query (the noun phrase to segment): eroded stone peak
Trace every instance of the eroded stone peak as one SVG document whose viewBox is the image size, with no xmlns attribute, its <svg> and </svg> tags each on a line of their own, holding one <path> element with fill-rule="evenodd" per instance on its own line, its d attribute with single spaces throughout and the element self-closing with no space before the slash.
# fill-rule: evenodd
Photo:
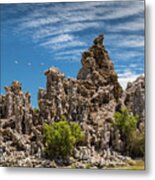
<svg viewBox="0 0 155 180">
<path fill-rule="evenodd" d="M 62 79 L 64 78 L 64 74 L 60 72 L 60 70 L 55 67 L 53 67 L 49 68 L 48 70 L 46 70 L 44 74 L 48 77 L 54 77 L 50 80 L 55 80 L 55 78 Z"/>
<path fill-rule="evenodd" d="M 103 47 L 104 39 L 104 34 L 102 32 L 102 34 L 95 38 L 93 42 L 94 44 L 95 45 L 99 47 Z"/>
<path fill-rule="evenodd" d="M 94 43 L 87 51 L 83 52 L 81 61 L 82 67 L 79 72 L 77 76 L 77 80 L 78 79 L 88 80 L 94 73 L 97 73 L 93 71 L 96 71 L 102 76 L 106 75 L 105 74 L 109 75 L 113 74 L 117 74 L 116 73 L 114 69 L 114 66 L 110 58 L 108 53 L 103 44 L 104 39 L 104 35 L 102 34 L 100 35 L 94 39 Z"/>
<path fill-rule="evenodd" d="M 20 93 L 22 89 L 22 84 L 18 81 L 13 81 L 11 85 L 10 86 L 10 87 L 5 86 L 4 88 L 6 92 L 7 93 L 12 92 L 16 94 Z"/>
</svg>

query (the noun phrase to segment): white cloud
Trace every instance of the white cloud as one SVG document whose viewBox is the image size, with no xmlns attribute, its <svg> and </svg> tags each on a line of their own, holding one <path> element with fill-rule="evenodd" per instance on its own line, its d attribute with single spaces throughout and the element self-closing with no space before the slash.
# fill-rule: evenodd
<svg viewBox="0 0 155 180">
<path fill-rule="evenodd" d="M 129 82 L 134 82 L 132 81 L 136 80 L 137 77 L 141 75 L 142 74 L 136 74 L 131 71 L 132 70 L 127 69 L 123 72 L 125 73 L 118 74 L 118 80 L 121 85 L 123 89 L 126 89 L 128 81 Z"/>
<path fill-rule="evenodd" d="M 132 68 L 137 68 L 138 66 L 138 64 L 130 64 L 129 67 Z"/>
<path fill-rule="evenodd" d="M 35 31 L 37 32 L 32 35 L 33 40 L 37 41 L 41 40 L 45 41 L 47 40 L 43 38 L 51 38 L 53 36 L 58 36 L 69 33 L 73 33 L 87 29 L 91 28 L 95 28 L 100 27 L 99 23 L 95 22 L 86 22 L 84 23 L 76 23 L 69 24 L 67 23 L 65 24 L 61 23 L 59 28 L 53 27 L 51 24 L 51 27 L 46 27 L 43 29 L 39 29 Z"/>
<path fill-rule="evenodd" d="M 112 26 L 108 26 L 106 27 L 108 31 L 113 32 L 128 31 L 135 31 L 144 30 L 144 19 L 140 18 L 136 19 L 135 21 L 123 22 L 120 24 L 120 23 L 116 25 L 115 24 L 115 28 L 112 28 Z"/>
<path fill-rule="evenodd" d="M 66 42 L 62 43 L 56 43 L 56 45 L 53 41 L 53 38 L 52 38 L 47 41 L 40 44 L 40 46 L 42 46 L 53 50 L 57 50 L 73 47 L 79 47 L 87 45 L 83 42 L 77 40 L 75 41 Z"/>
<path fill-rule="evenodd" d="M 124 47 L 132 47 L 130 48 L 134 47 L 132 48 L 137 47 L 144 47 L 144 37 L 141 38 L 143 39 L 137 38 L 139 39 L 129 39 L 125 41 L 122 42 L 122 44 L 117 45 L 121 47 L 123 46 Z"/>
<path fill-rule="evenodd" d="M 115 70 L 117 68 L 122 68 L 126 67 L 126 65 L 118 64 L 116 64 L 115 66 Z"/>
<path fill-rule="evenodd" d="M 57 36 L 52 38 L 52 42 L 51 40 L 50 43 L 53 42 L 53 44 L 62 43 L 69 42 L 67 41 L 71 41 L 75 38 L 71 35 L 67 34 L 61 34 L 63 35 L 59 35 Z"/>
<path fill-rule="evenodd" d="M 62 50 L 66 48 L 71 48 L 75 47 L 79 48 L 83 47 L 84 49 L 87 45 L 87 39 L 81 37 L 81 34 L 76 32 L 80 32 L 86 30 L 88 31 L 87 35 L 89 35 L 89 30 L 93 31 L 96 32 L 101 31 L 101 30 L 113 33 L 113 32 L 130 31 L 138 31 L 144 29 L 144 21 L 142 15 L 144 11 L 144 3 L 139 1 L 139 2 L 99 2 L 67 3 L 52 4 L 52 6 L 49 4 L 41 4 L 35 7 L 34 6 L 30 7 L 31 11 L 25 16 L 15 19 L 15 25 L 13 25 L 16 29 L 16 33 L 22 33 L 29 36 L 36 45 L 39 46 L 50 49 L 51 53 Z M 111 45 L 111 47 L 120 48 L 144 48 L 144 37 L 139 35 L 131 35 L 127 36 L 116 34 L 111 35 L 107 35 L 105 38 L 105 44 Z M 139 54 L 126 54 L 120 53 L 122 54 L 117 54 L 117 57 L 122 59 L 131 58 L 137 56 L 142 56 Z M 118 22 L 119 18 L 134 17 L 135 15 L 134 21 L 130 20 L 126 21 L 119 21 Z M 63 54 L 66 55 L 72 54 L 74 53 L 66 52 Z M 25 7 L 25 11 L 30 5 Z M 115 23 L 110 23 L 113 19 Z M 14 15 L 16 13 L 13 11 Z"/>
<path fill-rule="evenodd" d="M 108 20 L 106 19 L 115 19 L 127 17 L 131 16 L 144 12 L 144 7 L 142 3 L 141 6 L 138 2 L 136 6 L 136 4 L 133 5 L 132 3 L 121 7 L 115 7 L 114 9 L 114 6 L 111 10 L 111 12 L 109 8 L 109 13 L 107 13 L 104 17 L 103 15 L 104 19 Z"/>
<path fill-rule="evenodd" d="M 32 33 L 32 38 L 35 42 L 39 42 L 38 41 L 43 39 L 51 35 L 53 35 L 51 34 L 55 32 L 59 29 L 56 27 L 50 27 L 46 26 L 48 27 L 38 29 L 33 35 Z"/>
<path fill-rule="evenodd" d="M 43 66 L 46 64 L 43 62 L 41 62 L 40 65 Z"/>
<path fill-rule="evenodd" d="M 121 77 L 119 78 L 124 77 L 128 77 L 133 75 L 132 71 L 129 69 L 127 69 L 123 72 L 125 73 L 119 74 L 118 73 L 118 77 Z"/>
<path fill-rule="evenodd" d="M 21 30 L 26 28 L 37 28 L 42 26 L 51 24 L 59 22 L 61 20 L 57 17 L 55 17 L 51 16 L 53 17 L 48 17 L 34 18 L 33 20 L 33 17 L 25 20 L 25 21 L 20 24 Z"/>
<path fill-rule="evenodd" d="M 118 80 L 124 90 L 126 89 L 128 81 L 129 82 L 133 82 L 135 80 L 137 80 L 135 79 L 139 76 L 138 75 L 134 75 L 129 77 L 123 78 L 118 78 Z"/>
<path fill-rule="evenodd" d="M 82 53 L 83 51 L 84 53 L 84 49 L 73 49 L 75 50 L 61 51 L 56 54 L 59 56 L 73 55 L 77 54 L 75 55 L 81 55 Z"/>
<path fill-rule="evenodd" d="M 123 51 L 119 53 L 116 53 L 116 57 L 122 60 L 121 61 L 125 60 L 123 59 L 128 60 L 126 59 L 131 60 L 136 57 L 143 57 L 144 55 L 144 53 L 143 52 L 133 51 Z"/>
<path fill-rule="evenodd" d="M 89 5 L 86 1 L 86 3 L 76 3 L 76 7 L 74 3 L 73 4 L 69 4 L 66 6 L 61 6 L 56 8 L 55 10 L 58 12 L 60 12 L 61 10 L 62 15 L 58 17 L 61 17 L 69 22 L 89 21 L 96 20 L 100 20 L 115 19 L 127 17 L 139 14 L 143 12 L 144 10 L 144 3 L 142 2 L 131 2 L 133 3 L 127 2 L 119 2 L 119 7 L 117 2 L 105 2 L 101 1 L 103 2 L 89 2 Z M 52 7 L 51 10 L 53 10 Z"/>
<path fill-rule="evenodd" d="M 107 6 L 109 6 L 107 2 L 100 1 L 102 2 L 97 1 L 95 2 L 89 2 L 89 5 L 88 2 L 71 3 L 63 4 L 64 5 L 55 6 L 55 8 L 49 6 L 47 11 L 46 7 L 43 6 L 40 10 L 40 13 L 48 11 L 47 12 L 47 13 L 52 12 L 54 13 L 61 12 L 63 18 L 65 14 L 66 15 L 68 16 L 67 14 L 73 13 L 74 15 L 74 12 L 78 13 L 82 13 L 83 11 L 83 14 L 88 13 L 91 11 L 92 11 L 97 8 L 98 9 L 100 9 L 102 6 L 102 11 L 103 13 L 103 8 L 106 9 L 107 9 Z M 111 2 L 110 4 L 113 5 L 115 4 Z"/>
<path fill-rule="evenodd" d="M 127 35 L 121 34 L 123 35 L 117 34 L 113 35 L 112 35 L 105 38 L 105 40 L 106 44 L 110 44 L 108 43 L 112 44 L 115 48 L 121 47 L 136 48 L 140 48 L 138 47 L 143 48 L 144 46 L 144 36 L 140 35 Z"/>
</svg>

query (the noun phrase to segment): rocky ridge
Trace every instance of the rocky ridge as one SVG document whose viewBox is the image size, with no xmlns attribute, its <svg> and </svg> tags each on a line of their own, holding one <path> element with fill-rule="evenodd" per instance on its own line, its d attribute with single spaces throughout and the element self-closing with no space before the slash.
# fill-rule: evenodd
<svg viewBox="0 0 155 180">
<path fill-rule="evenodd" d="M 140 122 L 144 123 L 144 90 L 145 86 L 143 77 L 138 78 L 134 83 L 128 83 L 127 91 L 123 91 L 118 81 L 117 75 L 114 69 L 114 66 L 103 44 L 104 36 L 100 34 L 94 41 L 92 47 L 83 53 L 81 61 L 82 67 L 79 72 L 76 79 L 71 78 L 67 79 L 64 78 L 64 74 L 54 67 L 48 69 L 45 73 L 46 79 L 47 77 L 46 89 L 39 89 L 38 96 L 38 102 L 39 110 L 35 111 L 31 106 L 30 101 L 30 93 L 22 93 L 21 85 L 18 81 L 14 81 L 10 87 L 5 87 L 6 93 L 5 95 L 0 96 L 0 135 L 1 133 L 0 164 L 3 166 L 15 166 L 38 167 L 60 167 L 68 165 L 74 166 L 80 168 L 85 168 L 87 164 L 91 164 L 91 167 L 96 168 L 102 168 L 120 166 L 126 165 L 132 159 L 122 155 L 124 143 L 121 139 L 120 131 L 113 126 L 114 121 L 113 116 L 116 110 L 119 110 L 122 106 L 126 105 L 133 114 L 138 114 L 140 118 Z M 67 163 L 62 160 L 49 161 L 42 155 L 43 147 L 42 125 L 45 121 L 50 124 L 61 119 L 62 115 L 65 115 L 67 120 L 70 121 L 78 122 L 82 128 L 86 136 L 85 144 L 75 148 L 73 155 Z"/>
</svg>

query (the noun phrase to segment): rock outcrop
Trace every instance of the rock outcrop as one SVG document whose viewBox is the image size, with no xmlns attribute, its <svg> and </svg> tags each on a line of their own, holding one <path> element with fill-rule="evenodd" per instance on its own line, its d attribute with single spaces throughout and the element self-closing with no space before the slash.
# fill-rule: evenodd
<svg viewBox="0 0 155 180">
<path fill-rule="evenodd" d="M 87 51 L 83 53 L 81 63 L 82 63 L 82 67 L 79 72 L 77 76 L 77 80 L 71 78 L 67 79 L 64 79 L 64 74 L 54 67 L 47 70 L 45 73 L 47 80 L 46 90 L 39 90 L 38 98 L 39 106 L 41 112 L 43 117 L 50 120 L 54 118 L 57 118 L 52 120 L 58 120 L 63 114 L 67 115 L 67 119 L 75 121 L 86 121 L 83 119 L 88 119 L 88 116 L 92 113 L 98 112 L 102 107 L 106 105 L 113 100 L 116 104 L 122 93 L 122 89 L 118 82 L 117 75 L 114 69 L 114 66 L 108 54 L 103 45 L 103 39 L 105 38 L 101 35 L 94 40 L 94 45 Z"/>
<path fill-rule="evenodd" d="M 15 128 L 17 132 L 21 134 L 21 133 L 30 134 L 31 130 L 32 120 L 32 110 L 30 102 L 30 95 L 27 91 L 27 93 L 23 93 L 21 89 L 21 84 L 17 81 L 13 81 L 10 87 L 5 87 L 6 95 L 0 97 L 2 103 L 0 108 L 1 114 L 1 118 L 3 119 L 7 118 L 8 119 L 12 119 L 12 121 L 14 121 Z M 3 121 L 1 119 L 1 121 L 3 125 Z"/>
<path fill-rule="evenodd" d="M 84 52 L 81 59 L 82 67 L 79 72 L 76 79 L 71 78 L 65 79 L 63 74 L 57 68 L 53 67 L 45 71 L 45 75 L 47 79 L 46 89 L 39 89 L 38 96 L 38 111 L 33 110 L 30 103 L 30 94 L 21 92 L 21 84 L 17 81 L 13 82 L 10 87 L 5 87 L 6 95 L 0 96 L 0 110 L 1 126 L 0 130 L 1 136 L 1 150 L 0 164 L 4 166 L 18 166 L 41 167 L 57 167 L 60 163 L 62 167 L 64 162 L 58 163 L 52 162 L 46 159 L 42 156 L 43 144 L 42 126 L 44 122 L 51 124 L 56 121 L 60 121 L 63 114 L 68 121 L 78 122 L 85 133 L 85 143 L 81 146 L 75 148 L 72 159 L 70 159 L 70 163 L 77 167 L 86 167 L 87 164 L 91 164 L 92 167 L 103 168 L 111 166 L 121 166 L 132 160 L 128 157 L 121 155 L 124 147 L 119 130 L 113 126 L 114 122 L 113 116 L 117 108 L 124 103 L 134 114 L 138 113 L 142 122 L 144 118 L 143 110 L 144 96 L 144 84 L 141 77 L 132 84 L 134 85 L 129 84 L 127 89 L 125 95 L 118 81 L 117 75 L 114 69 L 114 66 L 103 44 L 104 36 L 101 35 L 95 39 L 91 48 Z M 138 103 L 140 107 L 135 106 Z"/>
<path fill-rule="evenodd" d="M 144 123 L 145 117 L 145 81 L 144 76 L 139 76 L 133 83 L 129 82 L 127 85 L 127 87 L 124 93 L 124 103 L 126 107 L 127 107 L 129 111 L 133 113 L 133 115 L 138 115 L 139 117 L 139 125 Z"/>
<path fill-rule="evenodd" d="M 40 89 L 38 94 L 38 98 L 40 114 L 42 121 L 46 121 L 52 123 L 56 121 L 60 120 L 62 115 L 65 115 L 68 121 L 72 121 L 79 122 L 86 135 L 86 143 L 84 149 L 87 148 L 88 152 L 84 159 L 90 159 L 96 155 L 97 153 L 98 157 L 98 162 L 102 158 L 107 151 L 111 154 L 115 150 L 119 151 L 123 146 L 123 142 L 121 141 L 119 131 L 115 131 L 113 127 L 113 115 L 118 101 L 122 94 L 122 88 L 118 82 L 117 75 L 114 69 L 114 66 L 108 54 L 103 45 L 103 35 L 101 35 L 95 39 L 92 47 L 87 51 L 82 54 L 82 60 L 81 58 L 82 67 L 79 72 L 77 76 L 77 80 L 71 78 L 67 79 L 64 79 L 64 74 L 54 67 L 51 68 L 44 72 L 47 78 L 46 90 Z M 77 149 L 79 151 L 79 155 L 83 149 Z M 81 161 L 81 155 L 80 158 Z"/>
<path fill-rule="evenodd" d="M 25 162 L 27 158 L 32 159 L 30 158 L 35 159 L 35 157 L 41 157 L 42 146 L 42 138 L 41 127 L 39 127 L 39 123 L 36 123 L 36 119 L 35 113 L 32 108 L 31 105 L 30 99 L 30 95 L 28 92 L 24 93 L 23 94 L 21 85 L 22 84 L 17 81 L 13 81 L 10 87 L 5 87 L 6 93 L 5 95 L 1 96 L 0 97 L 0 133 L 0 165 L 5 166 L 28 166 L 30 165 Z"/>
</svg>

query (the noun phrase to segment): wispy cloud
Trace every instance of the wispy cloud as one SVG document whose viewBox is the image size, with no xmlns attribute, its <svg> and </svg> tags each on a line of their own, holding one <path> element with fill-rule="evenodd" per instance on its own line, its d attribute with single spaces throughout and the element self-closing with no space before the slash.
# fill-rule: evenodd
<svg viewBox="0 0 155 180">
<path fill-rule="evenodd" d="M 144 52 L 132 51 L 123 51 L 121 52 L 116 54 L 116 58 L 119 59 L 121 59 L 121 61 L 128 60 L 133 61 L 131 60 L 135 61 L 135 58 L 139 57 L 143 57 L 144 56 Z"/>
<path fill-rule="evenodd" d="M 69 23 L 65 24 L 61 24 L 60 27 L 60 28 L 53 27 L 51 24 L 51 27 L 48 27 L 48 26 L 42 29 L 43 28 L 41 28 L 37 30 L 36 29 L 36 33 L 32 35 L 33 40 L 38 43 L 42 41 L 46 41 L 50 38 L 55 38 L 59 36 L 62 36 L 66 34 L 72 34 L 77 32 L 87 30 L 85 29 L 89 30 L 89 28 L 95 28 L 100 27 L 99 23 L 95 22 L 89 22 L 91 23 L 85 22 L 85 23 L 81 23 L 67 24 Z M 73 34 L 72 36 L 72 41 L 73 39 Z M 74 40 L 75 42 L 75 39 Z"/>
<path fill-rule="evenodd" d="M 117 49 L 119 48 L 117 47 L 126 47 L 131 48 L 144 47 L 144 36 L 142 35 L 137 34 L 133 35 L 132 34 L 130 35 L 120 34 L 122 35 L 118 34 L 114 34 L 116 35 L 112 35 L 105 38 L 106 44 L 110 44 L 109 43 L 114 47 Z"/>
<path fill-rule="evenodd" d="M 120 78 L 124 77 L 122 78 L 126 78 L 133 75 L 133 72 L 131 70 L 127 69 L 123 72 L 125 73 L 119 74 L 118 73 L 118 77 Z"/>
<path fill-rule="evenodd" d="M 144 3 L 145 2 L 141 1 L 141 4 L 137 2 L 133 3 L 135 2 L 130 3 L 132 2 L 119 2 L 120 4 L 120 6 L 110 9 L 109 8 L 109 13 L 107 13 L 104 17 L 104 19 L 108 20 L 111 19 L 116 19 L 128 17 L 135 15 L 137 15 L 143 12 L 144 8 Z"/>
<path fill-rule="evenodd" d="M 107 30 L 111 32 L 115 32 L 130 31 L 140 31 L 144 29 L 144 19 L 142 18 L 138 18 L 134 21 L 133 21 L 118 23 L 116 27 L 115 25 L 115 28 L 111 28 L 113 27 L 109 25 L 105 28 L 109 29 Z"/>
<path fill-rule="evenodd" d="M 102 2 L 94 2 L 64 3 L 27 4 L 23 5 L 15 5 L 15 9 L 10 7 L 7 16 L 8 18 L 10 15 L 10 20 L 7 21 L 12 24 L 12 26 L 17 34 L 21 34 L 25 37 L 29 37 L 32 42 L 36 45 L 48 49 L 51 53 L 53 58 L 57 59 L 66 60 L 71 59 L 71 56 L 76 57 L 72 59 L 79 58 L 81 54 L 90 44 L 90 39 L 94 38 L 98 33 L 105 32 L 105 45 L 118 50 L 114 52 L 115 56 L 115 62 L 118 63 L 116 60 L 126 61 L 134 59 L 137 57 L 142 57 L 144 53 L 134 51 L 138 50 L 144 48 L 144 38 L 142 33 L 144 30 L 144 1 L 133 1 L 132 3 L 127 1 L 115 2 L 114 1 L 106 2 L 100 1 Z M 132 52 L 124 51 L 124 48 L 128 49 L 131 48 L 135 50 Z"/>
<path fill-rule="evenodd" d="M 60 56 L 73 55 L 78 54 L 76 55 L 81 55 L 84 50 L 85 49 L 73 49 L 75 50 L 70 50 L 57 52 L 57 55 Z"/>
<path fill-rule="evenodd" d="M 137 39 L 131 39 L 133 38 L 130 39 L 126 39 L 128 40 L 124 41 L 120 44 L 117 46 L 129 47 L 127 48 L 131 47 L 129 48 L 140 47 L 144 47 L 144 37 L 138 37 L 137 35 Z"/>
<path fill-rule="evenodd" d="M 26 19 L 24 23 L 23 21 L 20 25 L 20 30 L 27 28 L 37 28 L 41 26 L 49 25 L 50 24 L 57 23 L 61 20 L 57 17 L 52 17 L 52 16 L 50 17 L 46 17 L 48 18 L 43 17 L 39 18 L 34 18 L 36 17 Z"/>
<path fill-rule="evenodd" d="M 86 2 L 82 3 L 77 3 L 51 4 L 49 3 L 45 4 L 41 4 L 36 7 L 32 5 L 28 6 L 30 10 L 26 17 L 18 18 L 16 22 L 18 29 L 17 31 L 20 32 L 28 33 L 37 44 L 49 48 L 50 45 L 56 43 L 64 43 L 70 41 L 76 41 L 73 43 L 67 43 L 66 46 L 71 46 L 75 44 L 83 45 L 85 42 L 79 37 L 74 38 L 74 34 L 81 31 L 103 27 L 109 31 L 113 32 L 117 32 L 129 30 L 143 30 L 144 28 L 143 18 L 136 18 L 134 22 L 132 21 L 124 22 L 110 25 L 105 23 L 109 20 L 116 20 L 120 18 L 125 18 L 135 16 L 143 13 L 144 8 L 143 6 L 143 2 L 139 3 L 135 2 L 130 3 L 128 2 L 119 2 L 119 4 L 116 2 Z M 144 45 L 142 41 L 133 39 L 128 39 L 125 41 L 126 37 L 120 44 L 123 46 L 133 46 L 140 47 Z M 58 44 L 58 48 L 64 48 L 65 45 L 62 46 Z"/>
<path fill-rule="evenodd" d="M 42 45 L 48 45 L 57 44 L 69 42 L 73 41 L 74 37 L 72 35 L 66 34 L 61 34 L 63 35 L 59 35 L 50 39 L 46 42 L 42 43 Z"/>
<path fill-rule="evenodd" d="M 52 38 L 47 41 L 40 44 L 40 46 L 44 46 L 43 47 L 58 51 L 61 49 L 69 48 L 73 47 L 71 48 L 76 47 L 82 47 L 80 46 L 84 47 L 85 45 L 85 43 L 80 41 L 72 41 L 61 43 L 55 43 L 53 42 L 53 38 Z M 54 47 L 53 45 L 54 43 Z"/>
</svg>

